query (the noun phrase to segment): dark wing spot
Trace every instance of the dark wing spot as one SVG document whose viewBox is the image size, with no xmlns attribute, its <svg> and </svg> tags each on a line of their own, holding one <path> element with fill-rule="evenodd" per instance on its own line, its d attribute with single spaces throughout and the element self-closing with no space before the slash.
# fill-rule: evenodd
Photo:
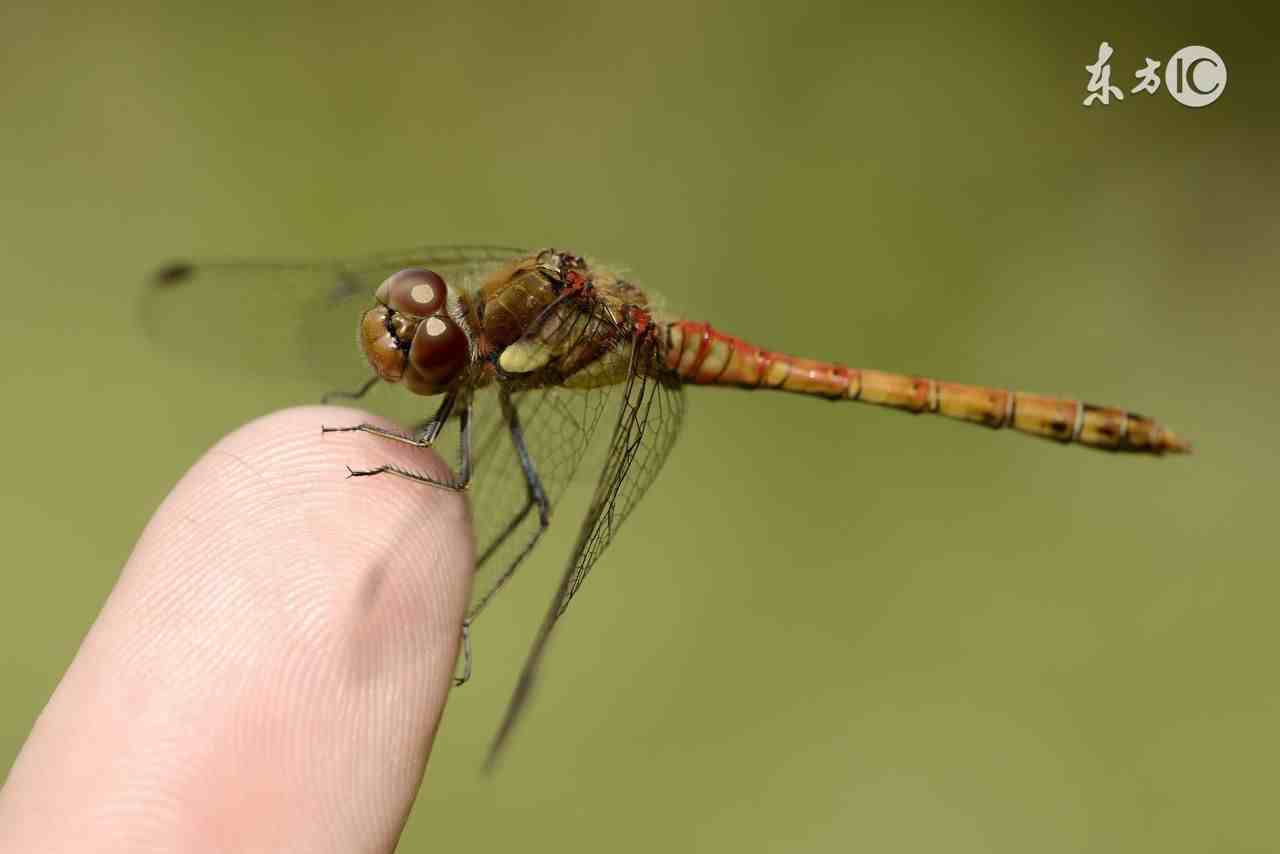
<svg viewBox="0 0 1280 854">
<path fill-rule="evenodd" d="M 166 264 L 152 274 L 151 281 L 158 286 L 172 286 L 180 284 L 193 277 L 196 268 L 189 262 L 177 261 Z"/>
</svg>

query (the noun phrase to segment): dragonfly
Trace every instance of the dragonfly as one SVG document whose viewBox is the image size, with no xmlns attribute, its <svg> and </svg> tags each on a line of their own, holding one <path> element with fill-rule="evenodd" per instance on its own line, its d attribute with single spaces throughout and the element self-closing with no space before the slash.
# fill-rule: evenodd
<svg viewBox="0 0 1280 854">
<path fill-rule="evenodd" d="M 418 398 L 439 398 L 434 414 L 402 433 L 368 423 L 325 426 L 324 432 L 355 432 L 424 449 L 439 445 L 447 430 L 455 435 L 459 462 L 445 479 L 393 464 L 348 470 L 351 477 L 392 476 L 429 488 L 469 493 L 472 502 L 477 558 L 470 601 L 462 627 L 462 683 L 471 673 L 470 627 L 541 541 L 594 436 L 605 442 L 587 509 L 487 756 L 491 768 L 526 708 L 555 625 L 668 458 L 685 416 L 687 386 L 779 391 L 832 400 L 862 402 L 918 414 L 927 413 L 1058 442 L 1114 452 L 1156 455 L 1188 453 L 1191 445 L 1154 419 L 1122 409 L 1070 399 L 867 369 L 775 352 L 700 322 L 670 314 L 619 268 L 563 250 L 470 245 L 434 246 L 329 262 L 172 262 L 153 275 L 142 304 L 147 333 L 167 347 L 226 363 L 242 362 L 256 373 L 322 373 L 341 364 L 360 364 L 353 348 L 340 346 L 353 332 L 365 364 L 365 381 L 357 389 L 328 396 L 361 398 L 375 386 L 399 386 Z M 252 312 L 247 331 L 214 321 L 230 310 Z"/>
</svg>

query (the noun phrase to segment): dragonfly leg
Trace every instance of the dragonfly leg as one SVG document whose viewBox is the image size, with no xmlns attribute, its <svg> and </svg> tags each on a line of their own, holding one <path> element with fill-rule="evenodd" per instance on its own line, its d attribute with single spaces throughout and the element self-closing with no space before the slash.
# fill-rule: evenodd
<svg viewBox="0 0 1280 854">
<path fill-rule="evenodd" d="M 459 470 L 457 477 L 441 480 L 391 464 L 385 464 L 374 468 L 357 470 L 348 467 L 349 477 L 364 477 L 382 474 L 392 474 L 415 482 L 433 486 L 455 492 L 464 492 L 469 487 L 472 471 L 470 406 L 464 406 L 459 414 L 460 426 Z M 396 438 L 409 444 L 427 448 L 428 444 L 421 444 L 408 438 L 376 428 L 365 430 L 387 438 Z M 361 427 L 351 428 L 328 428 L 329 431 L 356 430 Z"/>
<path fill-rule="evenodd" d="M 412 446 L 424 448 L 432 445 L 450 416 L 457 397 L 455 393 L 446 396 L 440 407 L 432 418 L 418 426 L 412 435 L 402 433 L 366 423 L 343 427 L 322 426 L 322 433 L 347 432 L 362 432 Z M 374 376 L 356 396 L 364 393 L 378 379 Z"/>
<path fill-rule="evenodd" d="M 507 420 L 510 435 L 525 478 L 530 504 L 536 504 L 539 510 L 540 534 L 549 524 L 550 505 L 526 445 L 518 413 L 508 394 L 500 394 L 500 402 Z"/>
<path fill-rule="evenodd" d="M 483 564 L 520 526 L 534 508 L 538 508 L 538 528 L 481 600 L 472 607 L 470 614 L 473 618 L 507 581 L 538 542 L 550 523 L 550 503 L 527 448 L 518 414 L 507 393 L 504 389 L 499 392 L 499 398 L 512 442 L 524 476 L 527 492 L 527 501 L 479 558 L 477 565 Z"/>
<path fill-rule="evenodd" d="M 379 380 L 379 376 L 375 375 L 371 377 L 356 390 L 352 391 L 337 390 L 326 393 L 321 399 L 321 404 L 329 404 L 331 401 L 340 399 L 345 400 L 357 400 L 363 397 Z"/>
<path fill-rule="evenodd" d="M 471 618 L 463 620 L 461 633 L 462 647 L 461 651 L 463 660 L 462 673 L 454 676 L 454 687 L 460 687 L 470 680 L 472 672 L 472 654 L 470 630 L 471 624 Z"/>
<path fill-rule="evenodd" d="M 372 424 L 364 423 L 352 426 L 340 427 L 322 426 L 322 433 L 347 432 L 365 432 L 372 435 L 420 448 L 430 447 L 439 431 L 429 431 L 433 423 L 429 422 L 420 434 L 416 436 L 385 429 Z"/>
<path fill-rule="evenodd" d="M 437 479 L 423 474 L 389 464 L 385 464 L 371 469 L 352 469 L 348 467 L 348 477 L 366 477 L 384 474 L 391 474 L 405 479 L 455 492 L 466 492 L 469 481 L 459 478 L 444 480 Z"/>
</svg>

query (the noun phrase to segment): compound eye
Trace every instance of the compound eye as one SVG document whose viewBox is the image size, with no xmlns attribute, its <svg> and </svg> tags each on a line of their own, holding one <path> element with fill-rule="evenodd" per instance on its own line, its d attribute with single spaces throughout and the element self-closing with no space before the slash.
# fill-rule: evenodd
<svg viewBox="0 0 1280 854">
<path fill-rule="evenodd" d="M 359 338 L 362 349 L 369 363 L 379 377 L 388 382 L 398 382 L 404 374 L 406 362 L 406 354 L 400 347 L 396 339 L 387 328 L 388 310 L 386 306 L 379 306 L 365 313 L 361 321 Z"/>
<path fill-rule="evenodd" d="M 387 278 L 377 289 L 375 296 L 378 301 L 398 312 L 414 316 L 424 317 L 434 314 L 444 306 L 447 298 L 447 286 L 443 278 L 435 272 L 424 268 L 409 268 L 400 271 Z"/>
<path fill-rule="evenodd" d="M 415 334 L 409 352 L 409 362 L 425 382 L 438 388 L 446 386 L 461 372 L 467 363 L 469 355 L 468 341 L 466 335 L 452 319 L 446 316 L 431 316 L 422 321 Z"/>
</svg>

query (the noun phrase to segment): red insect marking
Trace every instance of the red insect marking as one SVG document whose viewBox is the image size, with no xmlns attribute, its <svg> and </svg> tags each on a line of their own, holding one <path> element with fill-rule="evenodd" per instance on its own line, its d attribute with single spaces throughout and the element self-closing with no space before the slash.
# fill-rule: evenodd
<svg viewBox="0 0 1280 854">
<path fill-rule="evenodd" d="M 833 374 L 841 383 L 841 396 L 847 393 L 851 381 L 849 369 L 845 365 L 838 363 L 833 363 L 831 369 Z"/>
<path fill-rule="evenodd" d="M 918 378 L 912 378 L 911 381 L 913 398 L 913 404 L 915 411 L 922 411 L 928 408 L 929 400 L 929 380 Z"/>
<path fill-rule="evenodd" d="M 762 387 L 765 383 L 765 379 L 773 361 L 773 355 L 767 351 L 757 348 L 756 351 L 756 357 L 758 368 L 758 375 L 756 387 Z"/>
<path fill-rule="evenodd" d="M 652 318 L 649 312 L 636 306 L 627 306 L 624 308 L 625 316 L 629 322 L 633 324 L 638 335 L 643 335 L 648 331 L 652 321 Z"/>
<path fill-rule="evenodd" d="M 590 283 L 589 279 L 576 270 L 571 270 L 565 273 L 565 283 L 569 292 L 575 292 L 584 290 L 588 287 Z"/>
<path fill-rule="evenodd" d="M 700 373 L 702 364 L 709 352 L 712 334 L 712 330 L 709 324 L 703 322 L 702 327 L 702 334 L 698 349 L 693 362 L 690 368 L 690 375 L 696 379 Z"/>
<path fill-rule="evenodd" d="M 726 342 L 727 352 L 720 370 L 714 377 L 709 378 L 708 382 L 712 384 L 716 384 L 720 382 L 726 373 L 734 363 L 734 357 L 736 352 L 743 342 L 731 336 L 719 336 Z"/>
</svg>

